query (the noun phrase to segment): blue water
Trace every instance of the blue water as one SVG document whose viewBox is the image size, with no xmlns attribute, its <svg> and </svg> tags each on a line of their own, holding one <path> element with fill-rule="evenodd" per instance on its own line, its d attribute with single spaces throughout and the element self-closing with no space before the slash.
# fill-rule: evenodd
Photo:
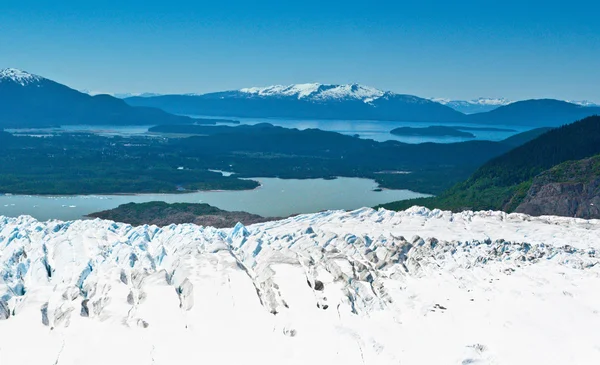
<svg viewBox="0 0 600 365">
<path fill-rule="evenodd" d="M 468 130 L 477 138 L 440 137 L 402 136 L 393 135 L 389 132 L 395 128 L 403 126 L 414 127 L 425 127 L 433 125 L 444 125 L 439 123 L 400 122 L 380 121 L 319 120 L 284 119 L 278 118 L 247 118 L 231 117 L 227 119 L 237 120 L 244 124 L 251 125 L 261 123 L 267 123 L 288 128 L 296 128 L 301 130 L 312 128 L 336 132 L 348 135 L 357 135 L 361 138 L 377 140 L 381 142 L 391 140 L 395 140 L 407 143 L 422 143 L 426 142 L 447 143 L 460 142 L 472 140 L 485 140 L 498 141 L 533 128 L 496 125 L 464 124 L 468 127 L 488 127 L 506 129 L 510 129 L 514 131 L 478 131 Z M 50 132 L 90 132 L 106 136 L 133 136 L 156 135 L 148 133 L 149 125 L 143 126 L 109 126 L 70 125 L 59 128 L 38 130 L 37 129 L 19 130 L 20 134 L 24 132 L 34 135 Z M 190 116 L 200 118 L 212 118 L 209 116 Z M 17 130 L 8 130 L 11 133 Z M 231 124 L 222 124 L 231 126 Z M 452 124 L 455 126 L 460 124 Z"/>
<path fill-rule="evenodd" d="M 505 139 L 518 133 L 533 129 L 530 127 L 520 127 L 500 125 L 464 124 L 467 127 L 478 127 L 507 129 L 513 131 L 483 131 L 469 130 L 476 138 L 441 137 L 399 136 L 391 134 L 390 131 L 396 128 L 405 126 L 410 127 L 425 127 L 435 125 L 445 125 L 441 123 L 405 122 L 378 121 L 332 120 L 312 120 L 269 118 L 251 118 L 229 117 L 226 119 L 232 119 L 240 121 L 243 124 L 251 125 L 261 123 L 267 123 L 288 128 L 296 128 L 302 130 L 312 128 L 336 132 L 348 135 L 358 135 L 360 138 L 371 139 L 381 142 L 391 140 L 395 140 L 412 144 L 428 142 L 445 143 L 461 142 L 472 140 L 486 140 L 497 141 Z M 209 116 L 205 116 L 189 115 L 190 117 L 201 118 L 212 118 Z M 459 126 L 460 124 L 455 123 L 451 126 Z"/>
<path fill-rule="evenodd" d="M 228 211 L 244 211 L 265 216 L 276 216 L 281 217 L 299 213 L 309 213 L 332 209 L 344 209 L 348 210 L 373 206 L 394 201 L 428 196 L 407 190 L 392 190 L 374 191 L 378 186 L 374 180 L 355 178 L 339 178 L 334 180 L 314 179 L 303 180 L 268 178 L 254 178 L 262 184 L 258 189 L 239 191 L 209 191 L 181 194 L 102 195 L 70 196 L 0 195 L 0 215 L 11 216 L 30 215 L 40 220 L 56 219 L 67 220 L 79 219 L 88 214 L 113 208 L 131 202 L 140 203 L 154 201 L 197 203 L 206 203 Z"/>
</svg>

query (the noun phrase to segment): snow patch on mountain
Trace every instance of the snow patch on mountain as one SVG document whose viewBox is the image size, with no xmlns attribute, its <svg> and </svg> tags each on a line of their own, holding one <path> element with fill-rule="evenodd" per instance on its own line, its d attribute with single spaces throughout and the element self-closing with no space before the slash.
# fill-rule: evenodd
<svg viewBox="0 0 600 365">
<path fill-rule="evenodd" d="M 591 101 L 585 100 L 567 100 L 565 101 L 570 103 L 575 104 L 586 107 L 599 107 L 600 105 L 600 104 Z"/>
<path fill-rule="evenodd" d="M 429 100 L 445 105 L 466 114 L 470 114 L 490 111 L 502 106 L 508 105 L 515 102 L 504 98 L 482 98 L 484 97 L 470 100 L 456 100 L 445 98 L 430 98 Z M 595 107 L 599 106 L 598 104 L 587 100 L 582 100 L 578 101 L 574 100 L 563 100 L 566 102 L 588 107 Z"/>
<path fill-rule="evenodd" d="M 293 97 L 299 99 L 307 99 L 323 101 L 328 100 L 341 100 L 354 99 L 369 103 L 385 95 L 386 92 L 372 87 L 356 84 L 337 85 L 314 83 L 306 83 L 308 84 L 276 85 L 265 87 L 258 87 L 244 88 L 239 90 L 240 92 L 252 95 L 264 97 Z"/>
<path fill-rule="evenodd" d="M 145 226 L 137 227 L 101 220 L 39 222 L 30 217 L 0 218 L 0 362 L 10 364 L 180 364 L 196 359 L 212 364 L 252 363 L 271 364 L 534 364 L 600 364 L 600 296 L 597 289 L 600 285 L 600 221 L 486 212 L 453 213 L 416 207 L 403 212 L 363 209 L 351 212 L 329 211 L 244 227 L 223 230 L 186 224 L 163 227 Z"/>
<path fill-rule="evenodd" d="M 12 68 L 8 68 L 0 70 L 0 82 L 13 82 L 23 86 L 38 82 L 43 80 L 43 78 L 18 69 Z"/>
<path fill-rule="evenodd" d="M 504 98 L 480 98 L 469 100 L 455 100 L 443 98 L 431 98 L 430 100 L 440 103 L 444 105 L 475 105 L 498 106 L 505 106 L 513 102 L 509 100 Z"/>
<path fill-rule="evenodd" d="M 470 114 L 490 111 L 499 107 L 507 105 L 513 102 L 503 98 L 482 98 L 484 97 L 470 100 L 455 100 L 443 98 L 431 98 L 430 100 L 452 108 L 458 111 L 462 112 L 466 114 Z"/>
<path fill-rule="evenodd" d="M 160 96 L 163 94 L 155 93 L 144 92 L 140 93 L 117 93 L 97 91 L 96 91 L 84 89 L 78 91 L 92 96 L 99 95 L 108 95 L 121 99 L 129 98 L 130 97 L 151 97 Z"/>
</svg>

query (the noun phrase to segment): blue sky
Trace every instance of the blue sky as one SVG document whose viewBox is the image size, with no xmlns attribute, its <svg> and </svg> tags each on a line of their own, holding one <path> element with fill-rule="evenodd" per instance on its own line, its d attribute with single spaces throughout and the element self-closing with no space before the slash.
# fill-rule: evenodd
<svg viewBox="0 0 600 365">
<path fill-rule="evenodd" d="M 0 12 L 0 68 L 15 67 L 45 76 L 75 88 L 106 92 L 206 92 L 254 86 L 308 82 L 339 83 L 356 82 L 388 90 L 428 97 L 472 98 L 482 96 L 516 99 L 537 98 L 586 99 L 600 102 L 600 6 L 591 1 L 462 1 L 458 4 L 451 1 L 252 1 L 50 1 L 4 0 Z"/>
</svg>

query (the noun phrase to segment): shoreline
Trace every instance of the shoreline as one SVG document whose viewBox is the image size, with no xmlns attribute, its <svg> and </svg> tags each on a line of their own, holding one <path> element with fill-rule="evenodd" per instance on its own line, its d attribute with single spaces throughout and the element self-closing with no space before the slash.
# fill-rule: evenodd
<svg viewBox="0 0 600 365">
<path fill-rule="evenodd" d="M 322 180 L 327 181 L 336 180 L 340 178 L 353 179 L 362 179 L 372 181 L 375 185 L 372 189 L 377 189 L 393 191 L 408 191 L 424 195 L 434 196 L 434 194 L 423 193 L 406 188 L 391 188 L 382 186 L 374 179 L 370 177 L 351 177 L 345 176 L 325 177 L 315 178 L 311 177 L 305 178 L 287 178 L 262 176 L 260 177 L 240 177 L 239 179 L 256 181 L 260 185 L 251 189 L 233 189 L 229 190 L 225 189 L 193 190 L 167 192 L 133 193 L 105 193 L 73 194 L 31 194 L 9 193 L 0 193 L 0 198 L 5 197 L 28 197 L 53 198 L 97 197 L 106 197 L 141 196 L 141 197 L 153 195 L 185 195 L 201 193 L 236 192 L 247 192 L 257 190 L 264 187 L 264 182 L 260 179 L 298 180 L 296 181 L 313 180 Z M 377 175 L 382 174 L 389 174 L 393 175 L 400 174 L 409 174 L 412 172 L 406 171 L 381 171 L 373 173 Z"/>
</svg>

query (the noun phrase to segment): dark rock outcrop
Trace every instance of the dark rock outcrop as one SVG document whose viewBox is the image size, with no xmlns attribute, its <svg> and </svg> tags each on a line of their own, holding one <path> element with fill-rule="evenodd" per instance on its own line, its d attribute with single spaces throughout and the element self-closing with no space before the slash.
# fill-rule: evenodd
<svg viewBox="0 0 600 365">
<path fill-rule="evenodd" d="M 523 202 L 517 207 L 516 212 L 524 213 L 536 216 L 543 215 L 555 215 L 588 219 L 600 219 L 600 155 L 592 158 L 578 161 L 567 162 L 545 172 L 536 177 Z"/>
</svg>

